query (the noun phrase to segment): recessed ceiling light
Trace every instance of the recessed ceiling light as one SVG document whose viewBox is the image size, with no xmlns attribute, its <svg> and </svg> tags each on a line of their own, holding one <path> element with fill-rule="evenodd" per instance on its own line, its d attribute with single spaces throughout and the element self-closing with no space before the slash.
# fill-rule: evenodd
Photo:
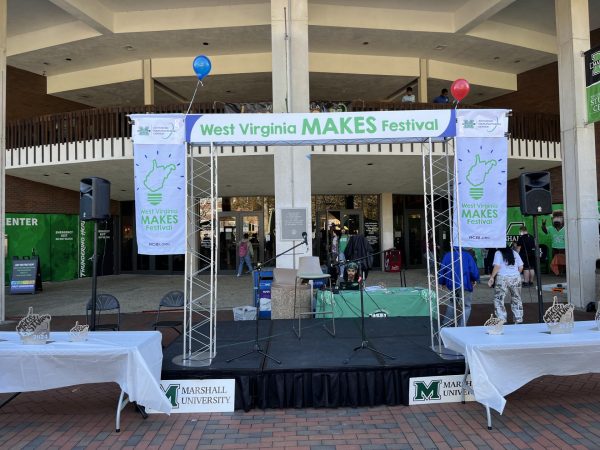
<svg viewBox="0 0 600 450">
<path fill-rule="evenodd" d="M 367 41 L 363 42 L 362 41 L 362 45 L 369 45 L 369 42 Z"/>
<path fill-rule="evenodd" d="M 64 172 L 65 175 L 70 175 L 70 172 Z"/>
<path fill-rule="evenodd" d="M 434 50 L 443 50 L 447 48 L 447 45 L 436 45 L 438 46 L 434 47 Z"/>
<path fill-rule="evenodd" d="M 121 192 L 126 192 L 126 189 L 121 189 Z"/>
<path fill-rule="evenodd" d="M 43 65 L 49 66 L 51 64 L 48 62 L 43 62 Z"/>
<path fill-rule="evenodd" d="M 44 174 L 43 176 L 47 177 L 51 176 L 49 174 Z"/>
<path fill-rule="evenodd" d="M 519 170 L 524 170 L 525 169 L 524 165 L 523 167 L 520 167 Z"/>
<path fill-rule="evenodd" d="M 348 186 L 352 186 L 352 183 L 347 183 Z"/>
<path fill-rule="evenodd" d="M 207 42 L 203 42 L 204 47 L 205 46 L 208 46 L 210 44 Z"/>
<path fill-rule="evenodd" d="M 367 163 L 368 166 L 372 166 L 374 164 L 372 163 Z"/>
<path fill-rule="evenodd" d="M 123 50 L 124 49 L 127 51 L 134 51 L 135 49 L 136 48 L 132 45 L 128 44 L 128 45 L 123 46 Z"/>
<path fill-rule="evenodd" d="M 69 62 L 72 61 L 72 58 L 65 58 L 65 61 Z"/>
<path fill-rule="evenodd" d="M 227 93 L 231 93 L 233 91 L 229 90 L 224 91 Z"/>
<path fill-rule="evenodd" d="M 514 63 L 519 63 L 522 61 L 520 59 L 516 59 L 515 61 L 514 59 Z"/>
<path fill-rule="evenodd" d="M 232 185 L 228 184 L 226 185 L 224 186 L 226 187 L 232 187 Z"/>
<path fill-rule="evenodd" d="M 493 59 L 495 60 L 499 60 L 501 58 L 499 56 L 495 56 Z"/>
</svg>

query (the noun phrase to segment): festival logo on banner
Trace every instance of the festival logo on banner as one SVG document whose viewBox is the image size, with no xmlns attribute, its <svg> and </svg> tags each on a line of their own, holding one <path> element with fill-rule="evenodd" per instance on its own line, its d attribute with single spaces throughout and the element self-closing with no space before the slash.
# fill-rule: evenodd
<svg viewBox="0 0 600 450">
<path fill-rule="evenodd" d="M 479 248 L 496 247 L 504 247 L 506 243 L 505 231 L 506 227 L 507 142 L 505 137 L 500 138 L 457 138 L 457 172 L 456 177 L 459 203 L 455 205 L 455 220 L 459 213 L 462 246 Z M 455 242 L 458 242 L 457 230 L 455 227 Z"/>
<path fill-rule="evenodd" d="M 186 249 L 185 224 L 186 216 L 186 150 L 185 152 L 183 117 L 157 119 L 134 116 L 135 123 L 133 133 L 135 141 L 134 156 L 134 167 L 136 210 L 136 231 L 138 246 L 138 253 L 152 255 L 185 253 Z"/>
<path fill-rule="evenodd" d="M 480 110 L 468 110 L 457 110 L 457 137 L 504 137 L 508 127 L 508 123 L 507 110 L 502 109 Z"/>
</svg>

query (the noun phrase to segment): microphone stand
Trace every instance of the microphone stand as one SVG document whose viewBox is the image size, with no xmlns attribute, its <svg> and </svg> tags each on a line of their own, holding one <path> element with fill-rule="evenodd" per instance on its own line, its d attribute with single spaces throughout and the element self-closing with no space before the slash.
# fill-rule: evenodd
<svg viewBox="0 0 600 450">
<path fill-rule="evenodd" d="M 308 245 L 307 238 L 303 233 L 303 241 L 274 256 L 266 261 L 257 264 L 257 284 L 255 288 L 257 291 L 257 295 L 255 296 L 258 300 L 255 323 L 255 340 L 253 349 L 232 358 L 225 362 L 228 363 L 254 353 L 257 353 L 272 360 L 278 364 L 281 364 L 281 361 L 273 357 L 263 350 L 259 342 L 259 317 L 260 299 L 258 298 L 258 291 L 260 286 L 262 266 L 267 264 L 275 260 L 279 257 L 293 250 L 302 245 Z"/>
<path fill-rule="evenodd" d="M 346 365 L 359 350 L 369 350 L 374 353 L 393 360 L 396 358 L 382 352 L 369 345 L 369 342 L 366 336 L 365 327 L 364 300 L 364 287 L 363 266 L 362 261 L 372 256 L 385 252 L 386 250 L 375 253 L 366 256 L 345 261 L 344 264 L 347 265 L 353 262 L 357 262 L 359 267 L 358 276 L 360 297 L 361 317 L 361 344 L 353 349 L 349 356 L 342 362 Z"/>
</svg>

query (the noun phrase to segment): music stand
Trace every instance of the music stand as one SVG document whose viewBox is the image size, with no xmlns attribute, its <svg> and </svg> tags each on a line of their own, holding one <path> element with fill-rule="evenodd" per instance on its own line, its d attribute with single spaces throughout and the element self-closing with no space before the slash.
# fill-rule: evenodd
<svg viewBox="0 0 600 450">
<path fill-rule="evenodd" d="M 345 261 L 346 265 L 352 262 L 358 262 L 358 276 L 360 297 L 361 317 L 361 344 L 353 349 L 349 356 L 342 363 L 347 364 L 354 355 L 360 350 L 369 350 L 372 352 L 387 358 L 394 360 L 396 358 L 382 352 L 369 345 L 369 342 L 366 336 L 365 325 L 364 302 L 364 287 L 363 266 L 362 261 L 372 256 L 383 252 L 379 252 L 363 257 Z"/>
<path fill-rule="evenodd" d="M 257 353 L 272 360 L 278 364 L 282 362 L 273 357 L 263 350 L 259 342 L 259 317 L 260 299 L 258 307 L 257 305 L 255 324 L 255 341 L 252 349 L 240 355 L 234 357 L 226 361 L 226 364 L 253 353 Z M 257 284 L 255 289 L 260 289 L 261 274 L 262 266 L 267 264 L 275 260 L 279 257 L 289 252 L 302 245 L 307 245 L 307 235 L 305 231 L 302 235 L 304 240 L 298 244 L 297 244 L 265 261 L 261 263 L 257 263 Z"/>
</svg>

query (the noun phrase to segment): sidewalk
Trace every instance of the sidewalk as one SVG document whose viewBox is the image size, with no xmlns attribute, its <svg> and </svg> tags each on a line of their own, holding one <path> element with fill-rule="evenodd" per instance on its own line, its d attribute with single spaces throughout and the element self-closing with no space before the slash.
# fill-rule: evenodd
<svg viewBox="0 0 600 450">
<path fill-rule="evenodd" d="M 508 402 L 503 416 L 493 413 L 493 430 L 487 431 L 484 408 L 479 403 L 361 408 L 273 410 L 229 413 L 153 415 L 143 421 L 130 405 L 123 412 L 121 433 L 114 433 L 114 409 L 119 393 L 118 385 L 110 384 L 77 386 L 49 391 L 22 394 L 0 411 L 0 448 L 7 449 L 197 449 L 235 449 L 256 448 L 271 449 L 439 449 L 461 448 L 468 449 L 596 449 L 600 447 L 600 375 L 582 375 L 571 377 L 541 377 L 508 396 Z"/>
<path fill-rule="evenodd" d="M 6 293 L 6 318 L 20 317 L 27 314 L 28 307 L 32 306 L 35 312 L 42 312 L 57 316 L 85 314 L 85 306 L 91 295 L 91 277 L 63 282 L 43 282 L 43 291 L 33 295 L 29 294 L 11 295 Z M 184 275 L 143 275 L 124 274 L 98 277 L 97 293 L 109 293 L 115 295 L 121 304 L 121 313 L 130 313 L 156 310 L 161 297 L 170 290 L 184 290 Z M 234 306 L 253 305 L 253 287 L 252 276 L 246 275 L 238 278 L 234 275 L 219 275 L 218 280 L 218 293 L 217 306 L 219 310 L 231 310 Z M 388 287 L 400 286 L 400 273 L 371 271 L 367 280 L 367 286 L 383 283 Z M 406 286 L 427 287 L 427 274 L 425 269 L 406 270 Z M 473 299 L 474 304 L 486 304 L 493 305 L 493 290 L 488 288 L 482 278 L 482 283 L 475 288 Z M 537 303 L 536 288 L 522 288 L 522 298 L 524 303 Z M 552 275 L 542 275 L 542 283 L 547 284 L 565 282 L 564 278 L 559 278 Z M 552 302 L 553 293 L 544 291 L 544 302 Z M 566 294 L 557 294 L 562 301 L 566 301 Z"/>
</svg>

